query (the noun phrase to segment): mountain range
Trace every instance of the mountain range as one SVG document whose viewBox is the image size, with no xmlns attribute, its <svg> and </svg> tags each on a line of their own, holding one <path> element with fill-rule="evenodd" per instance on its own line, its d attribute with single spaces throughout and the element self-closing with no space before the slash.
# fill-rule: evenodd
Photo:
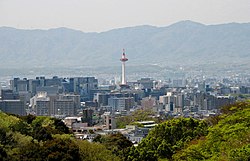
<svg viewBox="0 0 250 161">
<path fill-rule="evenodd" d="M 233 23 L 214 25 L 206 25 L 190 21 L 181 21 L 166 27 L 147 26 L 149 25 L 121 28 L 99 33 L 86 33 L 81 31 L 65 28 L 60 28 L 45 30 L 31 30 L 17 29 L 9 27 L 0 27 L 0 68 L 45 67 L 73 67 L 112 66 L 116 66 L 120 64 L 119 60 L 121 56 L 123 47 L 129 60 L 126 64 L 131 65 L 139 65 L 156 64 L 161 66 L 180 65 L 219 64 L 226 64 L 235 63 L 246 64 L 250 62 L 250 23 Z"/>
</svg>

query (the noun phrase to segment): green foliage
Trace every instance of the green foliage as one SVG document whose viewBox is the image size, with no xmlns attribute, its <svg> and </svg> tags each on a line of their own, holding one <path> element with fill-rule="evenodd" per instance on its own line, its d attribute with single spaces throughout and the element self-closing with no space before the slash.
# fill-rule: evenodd
<svg viewBox="0 0 250 161">
<path fill-rule="evenodd" d="M 245 100 L 250 99 L 250 94 L 229 94 L 232 96 L 236 98 L 244 99 Z"/>
<path fill-rule="evenodd" d="M 106 135 L 103 136 L 99 135 L 93 140 L 96 142 L 98 142 L 105 146 L 107 149 L 112 151 L 112 153 L 118 156 L 119 156 L 125 160 L 126 160 L 127 154 L 129 150 L 129 148 L 133 145 L 131 141 L 129 141 L 126 137 L 119 133 L 118 134 L 114 134 Z"/>
<path fill-rule="evenodd" d="M 69 128 L 59 119 L 53 118 L 55 128 L 56 132 L 56 133 L 63 134 L 70 134 Z"/>
<path fill-rule="evenodd" d="M 143 124 L 138 123 L 140 122 L 133 122 L 129 124 L 132 125 L 136 125 L 138 127 L 144 127 Z"/>
<path fill-rule="evenodd" d="M 19 120 L 15 125 L 14 123 L 11 127 L 11 129 L 14 131 L 20 132 L 21 134 L 33 136 L 32 137 L 35 139 L 39 141 L 43 141 L 50 140 L 52 139 L 52 135 L 57 134 L 69 134 L 70 132 L 68 128 L 61 120 L 54 118 L 47 117 L 43 116 L 37 116 L 37 117 L 30 115 L 26 116 L 20 118 L 23 120 Z"/>
<path fill-rule="evenodd" d="M 132 125 L 137 123 L 134 122 L 141 121 L 146 121 L 144 120 L 151 121 L 158 121 L 157 119 L 150 117 L 155 113 L 151 110 L 137 110 L 135 111 L 131 114 L 132 115 L 119 117 L 116 120 L 117 129 L 118 128 L 125 128 L 127 124 L 128 125 Z"/>
<path fill-rule="evenodd" d="M 21 147 L 16 155 L 13 155 L 13 160 L 30 161 L 36 160 L 41 161 L 45 160 L 52 161 L 58 161 L 56 160 L 67 161 L 80 160 L 80 155 L 78 146 L 72 141 L 69 139 L 65 139 L 55 138 L 57 139 L 49 140 L 47 141 L 42 144 L 37 143 L 39 142 L 34 142 L 32 141 L 25 145 Z"/>
<path fill-rule="evenodd" d="M 36 116 L 30 114 L 26 116 L 21 116 L 21 119 L 27 123 L 29 124 L 33 123 L 31 122 L 36 119 Z"/>
<path fill-rule="evenodd" d="M 221 120 L 221 116 L 219 115 L 215 116 L 212 116 L 208 118 L 205 120 L 210 126 L 215 126 L 213 125 L 219 124 L 217 123 Z"/>
<path fill-rule="evenodd" d="M 238 111 L 242 110 L 247 109 L 249 108 L 249 104 L 250 102 L 248 101 L 246 102 L 239 102 L 232 105 L 228 105 L 221 108 L 221 112 L 224 114 L 232 114 Z"/>
<path fill-rule="evenodd" d="M 33 127 L 43 126 L 44 127 L 49 126 L 53 126 L 53 122 L 54 123 L 52 118 L 44 116 L 37 116 L 31 123 L 32 127 L 35 128 Z"/>
<path fill-rule="evenodd" d="M 41 140 L 48 140 L 52 139 L 52 135 L 57 134 L 71 134 L 68 127 L 60 120 L 55 118 L 46 117 L 42 116 L 37 116 L 31 123 L 32 128 L 33 126 L 33 131 L 32 136 L 36 139 L 40 141 Z"/>
<path fill-rule="evenodd" d="M 74 140 L 75 138 L 73 134 L 56 134 L 51 136 L 54 138 L 56 138 L 67 139 Z"/>
<path fill-rule="evenodd" d="M 4 161 L 7 160 L 5 161 L 9 160 L 10 160 L 10 159 L 7 153 L 1 144 L 0 145 L 0 160 L 2 161 Z"/>
<path fill-rule="evenodd" d="M 39 143 L 31 141 L 32 142 L 30 142 L 23 146 L 19 150 L 15 155 L 14 154 L 12 160 L 29 161 L 34 161 L 32 160 L 41 161 L 46 160 L 46 158 L 45 147 L 41 146 Z"/>
<path fill-rule="evenodd" d="M 101 143 L 102 139 L 102 135 L 98 134 L 93 140 L 93 142 L 97 142 Z"/>
<path fill-rule="evenodd" d="M 13 134 L 8 132 L 7 131 L 5 128 L 0 128 L 0 144 L 4 146 L 11 146 L 16 143 L 14 139 L 13 138 Z"/>
<path fill-rule="evenodd" d="M 43 141 L 50 140 L 52 139 L 52 135 L 49 128 L 48 127 L 44 127 L 41 126 L 37 127 L 34 129 L 33 135 L 33 138 L 38 140 L 39 141 Z"/>
<path fill-rule="evenodd" d="M 30 135 L 32 131 L 32 129 L 30 125 L 22 120 L 20 120 L 14 124 L 11 125 L 10 128 L 13 132 L 19 132 L 24 135 Z"/>
<path fill-rule="evenodd" d="M 224 114 L 219 117 L 218 123 L 211 127 L 209 127 L 208 134 L 206 137 L 198 140 L 195 143 L 191 142 L 189 144 L 186 148 L 180 151 L 173 156 L 174 160 L 234 160 L 245 161 L 249 160 L 250 152 L 250 102 L 241 102 L 230 106 L 223 107 L 222 111 Z"/>
<path fill-rule="evenodd" d="M 64 161 L 69 161 L 80 160 L 80 156 L 79 149 L 74 142 L 69 139 L 63 139 L 55 138 L 55 139 L 45 142 L 44 146 L 46 149 L 45 153 L 46 151 L 47 159 L 45 160 L 51 161 L 55 161 L 59 160 Z"/>
<path fill-rule="evenodd" d="M 73 136 L 73 135 L 61 120 L 53 118 L 47 117 L 34 116 L 30 115 L 22 117 L 17 117 L 14 115 L 8 115 L 4 113 L 0 112 L 0 160 L 7 161 L 34 161 L 32 160 L 41 161 L 45 160 L 50 161 L 79 161 L 83 160 L 90 161 L 120 161 L 119 157 L 116 156 L 109 150 L 103 145 L 95 143 L 89 143 L 85 141 L 77 141 Z M 123 146 L 121 142 L 119 142 L 119 146 Z"/>
<path fill-rule="evenodd" d="M 150 132 L 146 138 L 142 140 L 142 141 L 138 146 L 138 147 L 134 149 L 133 148 L 131 153 L 133 153 L 137 155 L 135 157 L 131 156 L 130 155 L 129 160 L 157 160 L 157 158 L 164 158 L 171 159 L 173 154 L 174 154 L 179 150 L 185 146 L 190 140 L 197 138 L 201 136 L 206 135 L 207 131 L 207 126 L 206 122 L 202 121 L 200 121 L 190 118 L 180 118 L 178 119 L 174 119 L 167 121 L 164 123 L 160 124 L 157 126 L 152 130 Z"/>
<path fill-rule="evenodd" d="M 116 156 L 109 150 L 103 145 L 98 143 L 90 143 L 87 141 L 78 141 L 77 144 L 79 146 L 80 152 L 81 160 L 86 161 L 119 161 L 120 159 Z"/>
<path fill-rule="evenodd" d="M 250 144 L 244 146 L 243 147 L 231 150 L 229 154 L 229 159 L 232 160 L 245 161 L 249 161 L 250 159 Z"/>
<path fill-rule="evenodd" d="M 205 160 L 219 160 L 246 161 L 250 160 L 250 102 L 241 102 L 230 106 L 226 106 L 222 108 L 223 115 L 213 117 L 203 121 L 190 118 L 181 118 L 169 120 L 160 124 L 150 131 L 147 137 L 136 147 L 121 134 L 115 134 L 102 136 L 100 135 L 94 139 L 94 143 L 90 143 L 86 141 L 80 141 L 75 139 L 72 134 L 62 121 L 57 119 L 46 117 L 37 117 L 33 116 L 17 117 L 0 112 L 0 160 L 26 161 L 27 160 L 46 160 L 50 161 L 65 160 L 107 161 L 118 160 L 134 161 L 175 160 L 179 161 L 184 160 L 196 161 Z M 142 111 L 138 111 L 129 119 L 130 123 L 137 121 L 141 121 L 140 119 L 150 120 L 150 112 L 142 115 Z M 136 118 L 135 114 L 141 115 Z"/>
<path fill-rule="evenodd" d="M 10 116 L 2 112 L 0 112 L 0 127 L 9 128 L 9 126 L 18 122 L 19 120 L 20 119 L 14 116 Z"/>
</svg>

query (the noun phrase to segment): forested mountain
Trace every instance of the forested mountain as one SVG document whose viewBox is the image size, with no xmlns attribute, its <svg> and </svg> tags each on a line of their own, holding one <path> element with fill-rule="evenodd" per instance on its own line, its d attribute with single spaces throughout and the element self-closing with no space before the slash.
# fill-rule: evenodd
<svg viewBox="0 0 250 161">
<path fill-rule="evenodd" d="M 240 23 L 233 23 L 217 25 L 205 25 L 190 21 L 182 21 L 166 27 L 142 26 L 130 27 L 111 30 L 106 32 L 96 33 L 86 33 L 79 31 L 66 28 L 59 28 L 47 30 L 26 30 L 7 27 L 0 27 L 0 67 L 60 67 L 93 66 L 107 66 L 118 65 L 123 47 L 126 49 L 130 65 L 153 64 L 167 65 L 178 64 L 191 64 L 214 63 L 246 63 L 250 61 L 250 23 L 238 24 Z"/>
</svg>

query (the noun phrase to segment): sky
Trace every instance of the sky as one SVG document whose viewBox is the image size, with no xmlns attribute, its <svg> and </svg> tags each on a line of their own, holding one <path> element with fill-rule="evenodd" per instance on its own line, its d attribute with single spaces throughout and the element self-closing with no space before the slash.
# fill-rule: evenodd
<svg viewBox="0 0 250 161">
<path fill-rule="evenodd" d="M 250 0 L 0 0 L 0 26 L 6 26 L 24 29 L 47 29 L 61 27 L 65 27 L 80 30 L 86 32 L 100 32 L 118 28 L 141 25 L 166 26 L 184 20 L 189 20 L 209 25 L 210 24 L 218 24 L 234 22 L 243 23 L 250 22 Z"/>
</svg>

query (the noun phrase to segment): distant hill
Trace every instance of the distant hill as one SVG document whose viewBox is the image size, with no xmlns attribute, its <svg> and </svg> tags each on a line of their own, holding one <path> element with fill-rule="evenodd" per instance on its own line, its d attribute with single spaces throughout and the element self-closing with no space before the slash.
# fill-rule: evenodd
<svg viewBox="0 0 250 161">
<path fill-rule="evenodd" d="M 214 63 L 214 62 L 223 64 L 234 63 L 248 63 L 250 60 L 250 23 L 238 24 L 240 23 L 233 23 L 217 25 L 205 25 L 190 21 L 182 21 L 166 27 L 142 26 L 130 27 L 111 30 L 106 32 L 96 33 L 86 33 L 79 31 L 66 28 L 59 28 L 47 30 L 25 30 L 6 27 L 0 27 L 0 67 L 65 67 L 88 66 L 108 66 L 119 65 L 119 60 L 123 48 L 125 48 L 129 59 L 128 64 L 132 65 L 151 64 L 158 64 L 163 66 L 181 64 L 183 63 L 188 65 L 193 64 Z"/>
</svg>

